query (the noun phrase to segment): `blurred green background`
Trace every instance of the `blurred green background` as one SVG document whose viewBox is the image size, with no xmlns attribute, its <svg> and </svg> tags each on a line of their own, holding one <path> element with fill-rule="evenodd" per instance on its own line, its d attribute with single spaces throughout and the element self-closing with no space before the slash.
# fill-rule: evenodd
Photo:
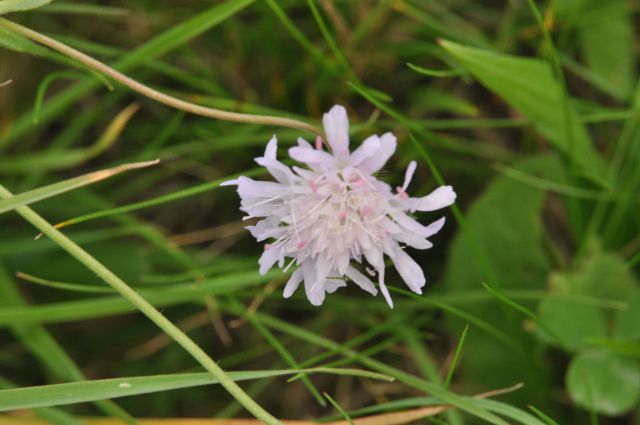
<svg viewBox="0 0 640 425">
<path fill-rule="evenodd" d="M 425 270 L 428 285 L 422 297 L 409 294 L 393 272 L 387 280 L 394 290 L 395 309 L 349 285 L 315 309 L 300 292 L 287 301 L 280 297 L 286 274 L 257 275 L 260 248 L 244 229 L 236 193 L 217 184 L 232 175 L 255 171 L 253 160 L 276 133 L 282 149 L 304 134 L 300 130 L 217 121 L 177 111 L 142 96 L 64 56 L 15 33 L 0 21 L 0 183 L 16 194 L 120 164 L 161 158 L 160 165 L 126 173 L 31 205 L 52 224 L 77 219 L 63 231 L 154 304 L 228 370 L 268 370 L 320 366 L 362 367 L 396 377 L 393 383 L 348 376 L 314 375 L 304 382 L 269 377 L 242 384 L 261 405 L 278 417 L 308 419 L 376 414 L 453 401 L 446 394 L 471 395 L 524 383 L 524 387 L 473 405 L 514 424 L 640 424 L 640 293 L 637 277 L 640 266 L 640 93 L 637 82 L 639 4 L 635 0 L 477 1 L 465 0 L 153 1 L 26 1 L 22 5 L 36 8 L 2 16 L 69 45 L 162 92 L 206 106 L 249 113 L 277 115 L 315 122 L 334 104 L 345 104 L 350 114 L 353 146 L 372 133 L 395 132 L 399 150 L 379 178 L 397 186 L 410 160 L 420 163 L 412 194 L 424 195 L 443 181 L 453 185 L 459 197 L 431 251 L 411 253 Z M 46 237 L 34 240 L 39 231 L 10 209 L 0 216 L 0 384 L 22 387 L 79 380 L 201 371 L 192 358 L 104 283 Z M 207 386 L 122 398 L 116 402 L 135 417 L 243 417 L 248 416 L 222 388 Z M 37 414 L 54 423 L 70 423 L 81 416 L 125 416 L 115 405 L 83 403 Z M 456 397 L 452 411 L 410 423 L 501 423 L 463 408 Z M 0 14 L 15 9 L 14 0 L 0 1 Z M 325 392 L 346 412 L 341 414 L 321 393 Z M 418 215 L 425 223 L 440 217 L 432 213 Z"/>
</svg>

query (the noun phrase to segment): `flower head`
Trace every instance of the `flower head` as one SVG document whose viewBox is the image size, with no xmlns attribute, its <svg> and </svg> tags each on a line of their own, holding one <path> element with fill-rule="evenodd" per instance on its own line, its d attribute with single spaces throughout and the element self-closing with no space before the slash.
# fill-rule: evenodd
<svg viewBox="0 0 640 425">
<path fill-rule="evenodd" d="M 243 176 L 224 185 L 236 185 L 241 199 L 241 210 L 248 214 L 245 218 L 261 218 L 255 225 L 246 227 L 258 241 L 265 241 L 263 253 L 259 261 L 260 273 L 264 274 L 276 264 L 285 270 L 296 267 L 284 289 L 284 297 L 290 297 L 303 281 L 308 300 L 315 305 L 321 305 L 327 293 L 331 293 L 346 285 L 347 279 L 374 296 L 378 292 L 369 277 L 376 277 L 381 291 L 389 305 L 394 306 L 384 281 L 385 273 L 384 255 L 388 256 L 409 288 L 419 294 L 425 283 L 425 277 L 421 268 L 405 251 L 405 246 L 421 249 L 432 248 L 428 238 L 438 232 L 444 225 L 444 217 L 426 226 L 421 225 L 408 214 L 417 211 L 432 211 L 451 205 L 457 197 L 451 186 L 441 186 L 427 196 L 416 198 L 409 197 L 407 190 L 417 165 L 413 160 L 407 168 L 403 185 L 394 189 L 374 176 L 384 165 L 396 150 L 396 137 L 390 133 L 369 137 L 353 152 L 349 151 L 348 118 L 344 107 L 337 105 L 323 116 L 323 123 L 331 153 L 322 150 L 322 140 L 318 138 L 314 146 L 299 137 L 297 146 L 288 149 L 290 157 L 307 167 L 288 167 L 276 159 L 277 141 L 275 136 L 269 141 L 263 157 L 256 158 L 256 162 L 267 169 L 276 181 L 257 181 Z"/>
</svg>

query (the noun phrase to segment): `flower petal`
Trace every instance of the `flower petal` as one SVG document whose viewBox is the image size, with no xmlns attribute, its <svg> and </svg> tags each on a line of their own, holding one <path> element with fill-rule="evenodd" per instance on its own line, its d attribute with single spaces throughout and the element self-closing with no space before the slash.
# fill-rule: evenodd
<svg viewBox="0 0 640 425">
<path fill-rule="evenodd" d="M 376 153 L 365 160 L 360 164 L 359 168 L 368 173 L 373 173 L 381 169 L 386 163 L 396 150 L 397 144 L 397 138 L 391 133 L 386 133 L 379 137 L 380 146 Z"/>
<path fill-rule="evenodd" d="M 259 242 L 269 238 L 276 238 L 280 236 L 285 231 L 283 227 L 279 225 L 279 221 L 276 217 L 271 216 L 259 221 L 253 226 L 246 226 L 245 228 L 249 230 L 253 237 Z"/>
<path fill-rule="evenodd" d="M 395 240 L 417 249 L 423 250 L 431 248 L 434 245 L 424 237 L 408 231 L 404 231 L 394 235 Z"/>
<path fill-rule="evenodd" d="M 435 234 L 441 230 L 445 223 L 445 217 L 441 217 L 441 218 L 433 222 L 426 226 L 425 235 L 423 236 L 428 237 L 429 237 Z"/>
<path fill-rule="evenodd" d="M 349 162 L 351 166 L 356 167 L 360 164 L 365 160 L 376 154 L 380 147 L 380 141 L 378 135 L 372 135 L 363 141 L 361 145 L 351 154 Z"/>
<path fill-rule="evenodd" d="M 389 306 L 392 310 L 394 306 L 393 301 L 387 288 L 384 282 L 384 269 L 380 272 L 379 270 L 379 283 L 380 289 L 382 294 Z"/>
<path fill-rule="evenodd" d="M 377 290 L 369 278 L 367 277 L 358 270 L 351 266 L 347 269 L 346 276 L 348 277 L 362 289 L 369 293 L 373 295 L 377 295 Z"/>
<path fill-rule="evenodd" d="M 346 282 L 344 280 L 336 279 L 327 279 L 325 282 L 324 286 L 327 293 L 333 293 L 338 289 L 346 286 Z"/>
<path fill-rule="evenodd" d="M 342 105 L 336 105 L 328 112 L 323 115 L 323 124 L 328 141 L 328 142 L 332 149 L 333 155 L 337 157 L 346 157 L 349 153 L 349 123 L 346 110 Z"/>
<path fill-rule="evenodd" d="M 265 157 L 255 158 L 256 163 L 266 168 L 269 172 L 278 182 L 286 185 L 290 185 L 294 179 L 294 175 L 290 168 L 285 165 L 277 160 Z"/>
<path fill-rule="evenodd" d="M 259 271 L 260 275 L 265 275 L 273 266 L 280 258 L 282 255 L 282 250 L 278 247 L 270 247 L 269 249 L 265 249 L 258 262 L 260 266 Z"/>
<path fill-rule="evenodd" d="M 320 282 L 316 280 L 316 275 L 313 261 L 307 260 L 302 265 L 304 276 L 305 291 L 308 298 L 312 305 L 318 306 L 322 304 L 325 297 L 324 278 Z"/>
<path fill-rule="evenodd" d="M 313 147 L 309 142 L 304 139 L 300 137 L 298 137 L 297 140 L 299 146 L 305 148 L 313 149 Z"/>
<path fill-rule="evenodd" d="M 397 271 L 410 289 L 417 294 L 422 294 L 422 288 L 425 284 L 426 280 L 423 272 L 419 265 L 402 249 L 397 245 L 387 252 L 387 253 L 391 258 Z"/>
<path fill-rule="evenodd" d="M 300 267 L 294 271 L 284 288 L 283 294 L 283 298 L 287 298 L 291 297 L 294 292 L 296 291 L 304 276 L 303 271 L 301 267 Z"/>
<path fill-rule="evenodd" d="M 429 195 L 419 198 L 411 198 L 412 208 L 413 211 L 434 211 L 451 205 L 455 202 L 456 194 L 451 186 L 441 186 L 432 191 Z"/>
<path fill-rule="evenodd" d="M 408 187 L 411 181 L 415 171 L 417 167 L 417 165 L 416 161 L 411 161 L 406 169 L 404 182 L 402 188 L 405 192 Z"/>
<path fill-rule="evenodd" d="M 276 135 L 273 135 L 271 139 L 268 143 L 266 147 L 264 157 L 266 158 L 275 160 L 276 158 L 277 146 L 277 140 Z"/>
<path fill-rule="evenodd" d="M 329 167 L 334 163 L 334 157 L 329 153 L 311 148 L 297 146 L 289 149 L 289 156 L 293 159 L 299 162 L 306 163 L 312 165 L 321 165 Z"/>
<path fill-rule="evenodd" d="M 403 212 L 391 210 L 389 213 L 396 223 L 408 231 L 415 233 L 415 234 L 426 238 L 427 237 L 433 234 L 433 231 L 426 226 L 424 226 Z"/>
<path fill-rule="evenodd" d="M 268 181 L 262 181 L 254 180 L 248 177 L 240 176 L 236 181 L 238 186 L 237 190 L 241 198 L 273 198 L 287 193 L 286 187 L 279 183 Z"/>
</svg>

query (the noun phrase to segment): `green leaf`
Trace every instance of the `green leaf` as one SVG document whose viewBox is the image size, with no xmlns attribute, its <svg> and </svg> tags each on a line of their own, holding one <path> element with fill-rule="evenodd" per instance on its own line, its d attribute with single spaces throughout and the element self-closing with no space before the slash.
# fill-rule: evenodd
<svg viewBox="0 0 640 425">
<path fill-rule="evenodd" d="M 0 391 L 0 411 L 7 411 L 19 409 L 56 406 L 123 397 L 206 385 L 219 384 L 218 380 L 209 373 L 180 374 L 147 376 L 128 377 L 38 386 L 12 389 Z M 303 370 L 276 370 L 227 372 L 228 376 L 234 381 L 240 381 L 290 375 L 302 372 L 307 373 L 326 373 L 379 379 L 388 381 L 393 379 L 385 375 L 357 369 L 342 369 L 319 368 Z"/>
<path fill-rule="evenodd" d="M 640 293 L 636 293 L 633 297 L 628 300 L 628 305 L 626 309 L 619 312 L 616 319 L 614 334 L 614 338 L 636 341 L 640 341 Z"/>
<path fill-rule="evenodd" d="M 43 187 L 19 194 L 0 201 L 0 214 L 7 212 L 22 206 L 26 205 L 61 194 L 105 179 L 129 170 L 137 169 L 155 165 L 160 161 L 158 160 L 143 162 L 131 163 L 87 174 Z"/>
<path fill-rule="evenodd" d="M 595 350 L 582 353 L 572 360 L 567 373 L 567 387 L 572 400 L 586 409 L 592 409 L 600 413 L 613 416 L 621 415 L 634 407 L 640 398 L 640 368 L 637 362 L 632 361 L 603 350 Z"/>
<path fill-rule="evenodd" d="M 550 266 L 544 250 L 542 227 L 540 216 L 544 199 L 544 191 L 504 176 L 496 177 L 486 190 L 466 211 L 467 228 L 455 236 L 446 266 L 444 287 L 451 294 L 479 288 L 484 280 L 505 293 L 510 289 L 543 289 Z M 531 366 L 531 359 L 525 356 L 515 356 L 502 345 L 478 332 L 470 332 L 465 343 L 467 352 L 474 353 L 462 359 L 461 368 L 467 377 L 486 386 L 506 386 L 526 379 L 527 385 L 522 392 L 523 400 L 536 394 L 535 385 L 544 379 L 537 368 Z M 507 334 L 517 346 L 530 347 L 535 345 L 535 340 L 523 327 L 524 317 L 504 306 L 497 300 L 491 302 L 464 307 L 466 312 L 482 318 Z M 560 180 L 560 163 L 556 157 L 542 156 L 518 163 L 514 166 L 520 170 L 532 174 Z M 464 323 L 458 319 L 447 317 L 454 332 L 460 332 Z M 496 283 L 487 274 L 489 268 L 494 271 Z M 487 258 L 483 266 L 482 256 Z"/>
<path fill-rule="evenodd" d="M 634 40 L 634 30 L 632 16 L 632 8 L 627 0 L 611 0 L 604 2 L 597 0 L 588 0 L 582 2 L 577 20 L 579 41 L 584 59 L 589 67 L 595 74 L 613 87 L 617 96 L 622 99 L 629 99 L 632 94 L 633 85 L 635 81 Z"/>
<path fill-rule="evenodd" d="M 511 106 L 529 119 L 539 132 L 546 136 L 556 149 L 568 156 L 583 169 L 585 173 L 602 176 L 604 172 L 604 163 L 593 147 L 589 134 L 573 110 L 569 111 L 570 125 L 566 118 L 562 87 L 554 77 L 550 65 L 542 60 L 505 55 L 482 49 L 468 47 L 449 41 L 442 41 L 441 45 L 477 79 L 484 85 L 503 99 Z"/>
<path fill-rule="evenodd" d="M 623 260 L 614 254 L 603 252 L 596 244 L 590 247 L 591 252 L 580 262 L 576 266 L 576 270 L 571 273 L 553 275 L 551 281 L 551 294 L 561 295 L 566 298 L 551 298 L 543 300 L 539 305 L 538 310 L 540 317 L 546 326 L 562 337 L 561 345 L 564 349 L 575 352 L 583 350 L 593 344 L 588 340 L 608 338 L 607 322 L 614 318 L 612 314 L 599 306 L 573 303 L 569 302 L 571 297 L 584 296 L 626 302 L 637 292 L 635 280 L 626 268 Z M 632 310 L 624 309 L 616 313 L 624 321 L 633 320 L 636 313 Z M 557 339 L 551 339 L 541 328 L 539 336 L 551 343 L 557 343 Z M 636 329 L 629 329 L 625 327 L 622 333 L 633 333 Z M 617 338 L 626 338 L 618 334 Z M 630 314 L 627 319 L 625 314 Z"/>
<path fill-rule="evenodd" d="M 41 7 L 51 3 L 52 0 L 0 0 L 0 15 L 12 12 L 24 11 Z"/>
<path fill-rule="evenodd" d="M 578 271 L 574 280 L 575 291 L 580 294 L 592 296 L 604 299 L 616 300 L 624 302 L 628 301 L 637 292 L 637 281 L 627 268 L 623 259 L 616 254 L 602 251 L 597 245 L 593 245 L 590 252 L 578 266 Z"/>
<path fill-rule="evenodd" d="M 550 298 L 542 301 L 538 307 L 538 314 L 543 323 L 560 338 L 553 338 L 543 329 L 538 329 L 540 337 L 552 344 L 559 345 L 563 348 L 570 351 L 581 351 L 590 345 L 588 338 L 604 338 L 606 334 L 605 320 L 602 309 L 596 305 L 578 304 L 559 298 Z M 553 293 L 570 294 L 572 284 L 567 277 L 560 275 L 553 275 L 551 282 Z"/>
</svg>

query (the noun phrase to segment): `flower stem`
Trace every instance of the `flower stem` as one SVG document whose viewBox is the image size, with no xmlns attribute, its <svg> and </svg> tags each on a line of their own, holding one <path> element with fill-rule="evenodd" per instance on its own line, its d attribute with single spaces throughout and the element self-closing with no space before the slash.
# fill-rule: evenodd
<svg viewBox="0 0 640 425">
<path fill-rule="evenodd" d="M 320 129 L 314 125 L 295 119 L 273 116 L 238 113 L 206 107 L 185 101 L 168 95 L 145 85 L 125 75 L 103 63 L 73 48 L 40 33 L 0 17 L 0 27 L 14 32 L 46 46 L 80 62 L 88 67 L 105 75 L 139 93 L 165 105 L 197 115 L 215 119 L 253 124 L 272 125 L 292 128 L 316 134 L 322 134 Z"/>
<path fill-rule="evenodd" d="M 250 412 L 257 418 L 270 425 L 282 425 L 282 423 L 265 410 L 258 404 L 220 368 L 216 362 L 210 357 L 192 340 L 153 306 L 128 285 L 96 259 L 40 216 L 29 207 L 23 206 L 15 209 L 19 214 L 77 260 L 91 270 L 133 304 L 144 314 L 168 335 L 180 345 L 224 386 L 228 392 Z M 6 199 L 14 195 L 0 184 L 0 199 Z"/>
</svg>

